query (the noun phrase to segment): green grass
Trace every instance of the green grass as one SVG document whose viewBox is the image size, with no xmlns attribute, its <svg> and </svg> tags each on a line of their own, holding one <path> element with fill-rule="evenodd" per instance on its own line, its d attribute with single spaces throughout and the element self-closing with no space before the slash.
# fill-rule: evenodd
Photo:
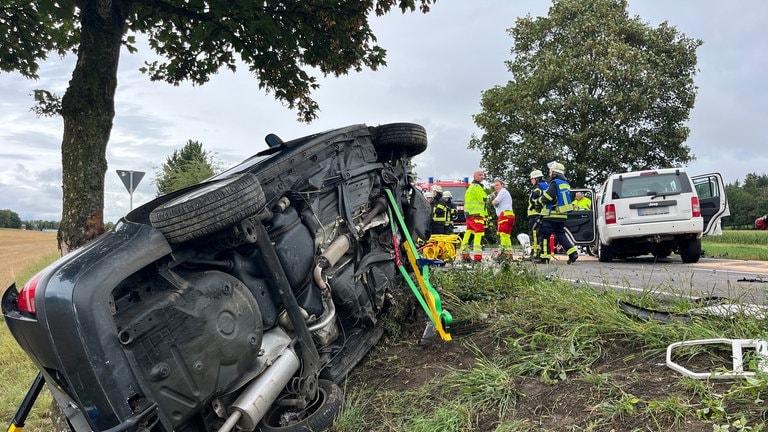
<svg viewBox="0 0 768 432">
<path fill-rule="evenodd" d="M 702 248 L 706 256 L 729 259 L 768 261 L 768 232 L 764 231 L 750 230 L 724 230 L 722 236 L 705 236 L 702 241 Z"/>
<path fill-rule="evenodd" d="M 10 333 L 4 320 L 0 328 L 0 368 L 4 373 L 4 379 L 0 381 L 0 423 L 0 427 L 6 427 L 10 422 L 34 379 L 37 374 L 37 370 L 33 365 L 29 358 Z M 33 410 L 27 420 L 24 430 L 28 432 L 51 432 L 53 428 L 46 408 L 50 405 L 52 399 L 49 392 L 44 389 L 35 403 Z M 43 257 L 39 262 L 21 271 L 15 281 L 18 289 L 39 271 L 61 256 L 57 252 Z"/>
<path fill-rule="evenodd" d="M 542 277 L 524 266 L 513 265 L 497 272 L 483 267 L 470 272 L 433 272 L 433 284 L 444 292 L 444 307 L 454 312 L 457 327 L 482 319 L 481 309 L 490 325 L 483 332 L 483 338 L 497 341 L 496 346 L 482 352 L 470 345 L 477 353 L 474 368 L 468 371 L 456 370 L 415 390 L 356 399 L 350 411 L 355 413 L 358 424 L 365 424 L 368 431 L 445 430 L 481 430 L 478 425 L 496 424 L 499 430 L 546 431 L 529 422 L 536 419 L 515 417 L 516 405 L 527 396 L 515 383 L 522 377 L 556 386 L 572 381 L 582 383 L 594 397 L 592 428 L 572 430 L 611 430 L 611 422 L 639 419 L 645 430 L 675 430 L 691 420 L 704 421 L 714 427 L 747 425 L 752 428 L 763 422 L 763 410 L 757 402 L 768 396 L 768 376 L 733 382 L 725 389 L 690 380 L 680 375 L 674 392 L 657 396 L 634 393 L 626 388 L 633 371 L 595 373 L 593 368 L 610 353 L 610 346 L 632 347 L 635 356 L 639 358 L 660 358 L 670 343 L 682 340 L 718 338 L 764 338 L 768 332 L 765 321 L 746 316 L 726 320 L 715 318 L 684 323 L 663 324 L 657 321 L 641 321 L 627 317 L 616 305 L 619 300 L 640 301 L 611 291 L 598 291 Z M 704 347 L 687 355 L 729 359 L 730 354 Z M 672 308 L 684 308 L 689 300 L 681 298 L 668 305 Z M 457 417 L 446 418 L 443 407 L 454 407 Z M 439 425 L 434 428 L 423 428 L 426 424 Z"/>
</svg>

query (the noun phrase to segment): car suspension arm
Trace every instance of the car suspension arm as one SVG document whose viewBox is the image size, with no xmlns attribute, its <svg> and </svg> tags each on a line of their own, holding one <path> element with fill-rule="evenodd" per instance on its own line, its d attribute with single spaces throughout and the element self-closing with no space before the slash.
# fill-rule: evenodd
<svg viewBox="0 0 768 432">
<path fill-rule="evenodd" d="M 295 296 L 263 223 L 259 220 L 254 223 L 256 238 L 256 243 L 261 252 L 264 263 L 273 276 L 272 280 L 289 316 L 291 323 L 300 343 L 299 350 L 302 361 L 302 377 L 304 381 L 317 379 L 321 367 L 319 354 L 316 348 L 311 334 L 302 314 Z M 303 389 L 310 391 L 318 389 L 314 381 L 306 385 L 302 385 Z M 312 393 L 309 400 L 313 400 L 316 394 Z"/>
</svg>

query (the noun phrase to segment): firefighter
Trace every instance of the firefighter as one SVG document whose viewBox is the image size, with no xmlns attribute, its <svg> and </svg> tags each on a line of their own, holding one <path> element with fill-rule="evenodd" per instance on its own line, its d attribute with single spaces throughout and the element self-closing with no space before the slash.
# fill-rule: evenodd
<svg viewBox="0 0 768 432">
<path fill-rule="evenodd" d="M 429 191 L 424 191 L 424 196 L 429 204 L 432 206 L 434 199 L 434 197 L 433 192 Z"/>
<path fill-rule="evenodd" d="M 466 190 L 464 198 L 464 210 L 466 217 L 466 229 L 461 244 L 462 260 L 466 261 L 470 261 L 470 254 L 468 250 L 469 237 L 473 237 L 473 247 L 471 260 L 478 262 L 482 260 L 482 238 L 485 232 L 485 219 L 487 215 L 486 205 L 487 195 L 482 184 L 484 177 L 483 171 L 477 171 L 473 173 L 473 180 Z"/>
<path fill-rule="evenodd" d="M 446 234 L 446 226 L 450 220 L 450 211 L 443 197 L 441 186 L 437 185 L 433 187 L 432 192 L 434 197 L 432 204 L 432 223 L 431 228 L 432 234 Z"/>
<path fill-rule="evenodd" d="M 550 180 L 548 187 L 537 201 L 542 207 L 542 224 L 539 232 L 541 249 L 539 263 L 548 263 L 554 251 L 550 250 L 549 239 L 550 235 L 554 233 L 556 241 L 565 249 L 568 258 L 568 264 L 574 263 L 578 258 L 578 249 L 571 242 L 565 233 L 565 223 L 569 212 L 573 210 L 573 204 L 571 199 L 570 186 L 564 175 L 565 166 L 558 162 L 552 162 L 548 164 Z"/>
<path fill-rule="evenodd" d="M 531 260 L 538 260 L 540 257 L 541 246 L 540 248 L 538 233 L 541 225 L 541 206 L 537 201 L 548 187 L 548 183 L 544 179 L 544 175 L 541 170 L 535 169 L 529 175 L 532 187 L 529 197 L 529 201 L 527 211 L 529 226 L 529 233 L 531 241 Z"/>
<path fill-rule="evenodd" d="M 446 227 L 445 234 L 452 234 L 454 229 L 454 225 L 453 223 L 458 217 L 457 209 L 456 205 L 452 201 L 452 195 L 451 191 L 447 190 L 443 192 L 443 198 L 448 208 L 448 219 L 446 223 Z"/>
</svg>

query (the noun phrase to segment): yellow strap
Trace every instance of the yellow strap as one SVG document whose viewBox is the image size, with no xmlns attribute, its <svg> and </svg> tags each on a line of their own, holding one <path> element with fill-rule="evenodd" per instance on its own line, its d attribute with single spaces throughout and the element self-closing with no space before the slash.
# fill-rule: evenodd
<svg viewBox="0 0 768 432">
<path fill-rule="evenodd" d="M 431 290 L 427 288 L 424 278 L 418 268 L 414 254 L 411 247 L 410 247 L 405 240 L 405 249 L 410 263 L 413 269 L 422 293 L 426 300 L 430 311 L 432 320 L 438 333 L 444 341 L 448 341 L 452 340 L 450 334 L 445 331 L 438 313 L 437 312 L 436 302 Z M 428 267 L 425 266 L 425 271 L 427 271 Z"/>
</svg>

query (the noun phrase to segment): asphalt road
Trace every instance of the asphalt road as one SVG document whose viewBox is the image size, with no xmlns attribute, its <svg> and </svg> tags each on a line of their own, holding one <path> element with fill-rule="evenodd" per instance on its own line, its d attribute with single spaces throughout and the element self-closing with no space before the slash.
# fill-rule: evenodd
<svg viewBox="0 0 768 432">
<path fill-rule="evenodd" d="M 539 265 L 542 271 L 579 284 L 586 284 L 605 289 L 628 290 L 641 294 L 651 292 L 655 295 L 685 295 L 696 298 L 725 297 L 744 304 L 765 305 L 765 291 L 768 287 L 768 262 L 701 258 L 699 262 L 694 264 L 684 264 L 677 255 L 657 260 L 650 256 L 604 263 L 599 262 L 596 257 L 583 256 L 573 265 L 566 265 L 567 257 L 559 254 L 549 265 Z"/>
</svg>

